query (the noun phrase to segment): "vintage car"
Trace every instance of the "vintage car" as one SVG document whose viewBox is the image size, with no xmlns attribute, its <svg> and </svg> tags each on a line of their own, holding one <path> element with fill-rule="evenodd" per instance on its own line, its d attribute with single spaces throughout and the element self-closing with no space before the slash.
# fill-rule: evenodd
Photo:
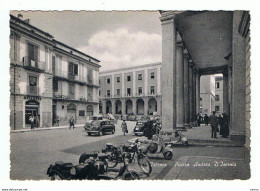
<svg viewBox="0 0 260 191">
<path fill-rule="evenodd" d="M 127 121 L 128 119 L 128 115 L 122 115 L 122 118 L 120 119 Z"/>
<path fill-rule="evenodd" d="M 90 126 L 91 122 L 98 120 L 103 120 L 104 116 L 103 118 L 103 115 L 93 115 L 95 116 L 91 116 L 89 120 L 87 120 L 83 128 L 86 130 L 86 128 Z"/>
<path fill-rule="evenodd" d="M 136 121 L 136 116 L 133 114 L 128 114 L 127 119 L 129 121 Z"/>
<path fill-rule="evenodd" d="M 149 129 L 152 129 L 153 125 L 153 124 L 157 121 L 153 120 L 140 120 L 136 122 L 136 125 L 133 131 L 136 136 L 141 136 L 146 134 L 147 131 L 148 133 Z"/>
<path fill-rule="evenodd" d="M 106 133 L 110 133 L 114 134 L 115 132 L 115 125 L 109 120 L 95 120 L 90 123 L 90 126 L 86 127 L 86 131 L 89 136 L 93 134 L 98 134 L 100 136 L 104 135 Z"/>
</svg>

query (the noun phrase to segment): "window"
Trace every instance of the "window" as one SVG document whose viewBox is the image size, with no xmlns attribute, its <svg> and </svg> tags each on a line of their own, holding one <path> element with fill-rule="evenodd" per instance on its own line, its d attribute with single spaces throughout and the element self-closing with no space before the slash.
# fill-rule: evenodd
<svg viewBox="0 0 260 191">
<path fill-rule="evenodd" d="M 127 81 L 131 81 L 131 76 L 127 76 Z"/>
<path fill-rule="evenodd" d="M 215 95 L 215 101 L 220 101 L 220 99 L 219 95 Z"/>
<path fill-rule="evenodd" d="M 150 94 L 152 94 L 152 96 L 155 92 L 154 86 L 150 86 Z"/>
<path fill-rule="evenodd" d="M 110 97 L 110 90 L 107 90 L 107 96 Z"/>
<path fill-rule="evenodd" d="M 154 77 L 154 72 L 151 72 L 150 75 L 151 79 L 154 79 L 155 75 Z"/>
<path fill-rule="evenodd" d="M 38 93 L 38 84 L 37 80 L 38 80 L 36 76 L 29 76 L 29 80 L 28 93 L 31 94 L 37 95 Z"/>
<path fill-rule="evenodd" d="M 58 81 L 57 80 L 53 80 L 53 91 L 57 92 L 58 90 Z"/>
<path fill-rule="evenodd" d="M 127 88 L 127 96 L 130 96 L 131 94 L 131 88 Z"/>
<path fill-rule="evenodd" d="M 120 96 L 120 89 L 116 89 L 118 90 L 116 91 L 118 96 Z"/>
<path fill-rule="evenodd" d="M 120 77 L 117 77 L 117 83 L 121 82 L 120 81 Z"/>
<path fill-rule="evenodd" d="M 138 87 L 138 95 L 141 95 L 142 93 L 142 87 Z"/>
<path fill-rule="evenodd" d="M 216 82 L 216 88 L 220 88 L 220 83 L 218 82 Z"/>
<path fill-rule="evenodd" d="M 28 43 L 28 65 L 34 67 L 38 67 L 38 46 L 34 45 L 30 43 Z"/>
<path fill-rule="evenodd" d="M 107 79 L 107 84 L 110 84 L 110 78 Z"/>
<path fill-rule="evenodd" d="M 85 110 L 79 110 L 79 116 L 85 116 Z"/>
<path fill-rule="evenodd" d="M 216 112 L 219 111 L 219 106 L 215 106 L 215 110 Z"/>
<path fill-rule="evenodd" d="M 69 74 L 72 75 L 78 75 L 78 64 L 74 64 L 73 62 L 69 62 Z"/>
<path fill-rule="evenodd" d="M 101 94 L 101 89 L 99 92 L 99 97 Z"/>
<path fill-rule="evenodd" d="M 142 80 L 142 74 L 138 74 L 138 80 Z"/>
</svg>

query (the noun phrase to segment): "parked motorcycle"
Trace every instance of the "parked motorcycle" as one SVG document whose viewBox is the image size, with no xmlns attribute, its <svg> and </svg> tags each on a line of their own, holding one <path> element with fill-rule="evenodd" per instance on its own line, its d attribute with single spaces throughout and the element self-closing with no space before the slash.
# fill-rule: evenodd
<svg viewBox="0 0 260 191">
<path fill-rule="evenodd" d="M 73 165 L 72 163 L 66 163 L 59 161 L 54 164 L 55 165 L 50 165 L 47 171 L 48 176 L 53 180 L 59 179 L 62 180 L 81 180 L 85 179 L 92 180 L 104 180 L 117 179 L 121 177 L 124 180 L 130 180 L 139 179 L 139 176 L 137 172 L 133 170 L 128 169 L 128 165 L 125 159 L 123 164 L 124 164 L 120 169 L 118 174 L 116 177 L 112 177 L 108 175 L 108 172 L 106 166 L 107 166 L 106 162 L 105 155 L 103 157 L 99 158 L 97 154 L 90 155 L 89 154 L 87 158 L 85 154 L 82 154 L 84 155 L 80 157 L 81 163 L 77 165 Z M 125 158 L 125 154 L 123 154 L 123 159 Z M 83 161 L 84 157 L 85 159 L 83 163 Z"/>
<path fill-rule="evenodd" d="M 187 138 L 182 135 L 181 131 L 177 130 L 175 132 L 175 137 L 177 137 L 179 138 L 175 141 L 171 141 L 171 144 L 175 144 L 180 142 L 181 143 L 186 146 L 188 146 L 189 145 L 188 140 Z"/>
<path fill-rule="evenodd" d="M 134 163 L 136 159 L 135 160 L 135 156 L 136 156 L 138 164 L 143 172 L 145 173 L 143 174 L 149 175 L 152 171 L 152 167 L 150 162 L 148 158 L 147 158 L 139 147 L 140 143 L 137 138 L 137 140 L 136 141 L 131 144 L 132 145 L 126 146 L 124 145 L 122 148 L 113 146 L 113 144 L 109 143 L 106 144 L 106 148 L 101 151 L 105 153 L 110 153 L 108 159 L 108 166 L 109 168 L 113 168 L 117 166 L 117 164 L 123 162 L 122 153 L 126 153 L 126 157 L 129 163 Z"/>
</svg>

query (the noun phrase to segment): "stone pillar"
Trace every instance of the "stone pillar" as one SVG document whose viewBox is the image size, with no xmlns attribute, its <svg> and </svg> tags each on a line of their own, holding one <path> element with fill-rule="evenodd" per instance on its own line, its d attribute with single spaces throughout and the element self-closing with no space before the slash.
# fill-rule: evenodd
<svg viewBox="0 0 260 191">
<path fill-rule="evenodd" d="M 112 74 L 111 81 L 111 97 L 114 97 L 115 95 L 114 88 L 115 90 L 114 85 L 114 80 L 115 82 L 114 74 Z M 112 110 L 113 110 L 113 109 L 112 108 Z"/>
<path fill-rule="evenodd" d="M 157 95 L 161 95 L 161 69 L 159 66 L 157 69 Z"/>
<path fill-rule="evenodd" d="M 193 125 L 193 67 L 194 65 L 190 59 L 189 61 L 189 118 L 190 116 L 189 121 L 190 127 L 194 126 Z"/>
<path fill-rule="evenodd" d="M 125 87 L 125 77 L 124 73 L 122 73 L 121 82 L 122 84 L 121 97 L 125 97 L 126 92 Z"/>
<path fill-rule="evenodd" d="M 132 95 L 135 96 L 136 94 L 136 73 L 137 72 L 133 71 L 133 90 Z"/>
<path fill-rule="evenodd" d="M 195 67 L 195 66 L 194 64 L 193 71 L 193 96 L 192 103 L 193 117 L 193 123 L 195 123 L 196 119 L 196 113 L 197 115 L 196 110 L 196 77 L 197 71 Z"/>
<path fill-rule="evenodd" d="M 228 74 L 229 73 L 225 72 L 223 74 L 223 112 L 225 112 L 228 116 L 229 114 L 229 103 L 228 98 L 229 100 L 228 95 Z"/>
<path fill-rule="evenodd" d="M 158 98 L 156 99 L 157 103 L 157 114 L 161 116 L 161 98 Z"/>
<path fill-rule="evenodd" d="M 102 114 L 105 115 L 106 113 L 106 101 L 102 101 Z"/>
<path fill-rule="evenodd" d="M 243 13 L 243 11 L 233 11 L 233 28 L 232 51 L 232 103 L 232 107 L 231 111 L 232 113 L 232 122 L 231 126 L 230 139 L 237 142 L 244 144 L 245 142 L 246 119 L 245 115 L 246 107 L 246 54 L 246 41 L 243 36 L 239 34 L 239 28 Z"/>
<path fill-rule="evenodd" d="M 149 104 L 148 103 L 148 99 L 143 99 L 144 103 L 144 115 L 148 115 L 148 110 Z"/>
<path fill-rule="evenodd" d="M 115 115 L 116 114 L 115 109 L 115 100 L 111 100 L 112 114 L 113 115 Z"/>
<path fill-rule="evenodd" d="M 121 99 L 122 107 L 121 105 L 122 109 L 121 107 L 122 115 L 124 115 L 126 114 L 126 105 L 125 101 L 127 101 L 123 99 L 122 101 Z"/>
<path fill-rule="evenodd" d="M 184 119 L 185 123 L 185 127 L 189 127 L 190 126 L 189 121 L 190 123 L 190 117 L 189 100 L 190 102 L 189 97 L 189 57 L 188 53 L 184 51 L 184 114 L 185 118 Z"/>
<path fill-rule="evenodd" d="M 162 128 L 167 131 L 171 131 L 176 128 L 176 51 L 177 35 L 175 23 L 173 18 L 162 20 L 162 56 L 162 92 Z"/>
<path fill-rule="evenodd" d="M 184 123 L 184 71 L 183 52 L 183 45 L 182 43 L 178 43 L 177 45 L 176 54 L 176 119 L 176 128 L 178 129 L 182 128 L 181 129 L 185 128 Z"/>
<path fill-rule="evenodd" d="M 146 68 L 144 71 L 144 95 L 147 96 L 148 94 L 148 72 Z"/>
<path fill-rule="evenodd" d="M 134 97 L 132 100 L 133 108 L 132 106 L 133 114 L 136 115 L 137 114 L 136 110 L 137 112 L 136 105 L 136 99 Z"/>
<path fill-rule="evenodd" d="M 200 75 L 198 71 L 197 70 L 196 77 L 196 114 L 199 113 L 200 113 Z"/>
</svg>

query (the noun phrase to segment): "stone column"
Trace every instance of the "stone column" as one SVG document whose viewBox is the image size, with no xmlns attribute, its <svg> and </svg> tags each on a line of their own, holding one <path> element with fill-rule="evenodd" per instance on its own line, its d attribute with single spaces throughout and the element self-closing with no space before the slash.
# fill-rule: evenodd
<svg viewBox="0 0 260 191">
<path fill-rule="evenodd" d="M 102 114 L 105 115 L 106 113 L 106 101 L 102 101 Z"/>
<path fill-rule="evenodd" d="M 189 56 L 187 50 L 185 50 L 184 53 L 184 109 L 185 123 L 185 127 L 189 127 L 190 126 L 189 121 L 190 123 L 190 117 L 189 100 L 190 102 L 189 97 Z"/>
<path fill-rule="evenodd" d="M 228 116 L 229 114 L 229 103 L 228 98 L 229 100 L 228 95 L 228 74 L 229 73 L 225 72 L 223 74 L 223 112 L 225 112 Z"/>
<path fill-rule="evenodd" d="M 148 99 L 143 99 L 144 101 L 144 115 L 148 115 L 148 107 L 149 107 L 148 103 Z"/>
<path fill-rule="evenodd" d="M 136 115 L 137 114 L 136 109 L 137 111 L 136 106 L 136 99 L 134 97 L 132 100 L 133 105 L 132 110 L 133 110 L 133 114 Z"/>
<path fill-rule="evenodd" d="M 161 70 L 160 65 L 157 69 L 157 95 L 161 95 Z"/>
<path fill-rule="evenodd" d="M 193 117 L 193 123 L 195 123 L 196 119 L 196 113 L 197 115 L 196 110 L 196 77 L 197 71 L 195 66 L 194 64 L 193 71 L 193 100 L 192 98 L 193 102 L 192 101 L 193 105 L 192 103 Z"/>
<path fill-rule="evenodd" d="M 111 97 L 114 97 L 115 95 L 114 88 L 115 90 L 114 86 L 114 83 L 115 79 L 114 74 L 112 74 L 111 79 Z"/>
<path fill-rule="evenodd" d="M 137 72 L 133 71 L 133 82 L 132 80 L 133 84 L 133 90 L 132 95 L 135 96 L 136 94 L 136 73 Z"/>
<path fill-rule="evenodd" d="M 144 92 L 143 92 L 146 97 L 148 94 L 148 72 L 146 68 L 144 71 Z"/>
<path fill-rule="evenodd" d="M 197 69 L 196 78 L 196 114 L 200 113 L 200 75 Z"/>
<path fill-rule="evenodd" d="M 181 129 L 185 128 L 184 123 L 184 71 L 183 52 L 183 45 L 182 43 L 178 43 L 177 45 L 176 54 L 176 119 L 176 127 L 177 129 Z"/>
<path fill-rule="evenodd" d="M 123 99 L 121 100 L 122 106 L 121 105 L 122 109 L 121 107 L 122 115 L 125 115 L 126 113 L 126 105 L 125 101 L 127 100 Z"/>
<path fill-rule="evenodd" d="M 111 100 L 112 114 L 113 115 L 115 115 L 116 114 L 115 109 L 115 100 Z"/>
<path fill-rule="evenodd" d="M 176 128 L 176 50 L 177 36 L 175 23 L 173 18 L 165 18 L 163 21 L 161 18 L 162 26 L 162 80 L 162 109 L 163 107 L 162 114 L 162 128 L 167 131 L 171 131 Z"/>
<path fill-rule="evenodd" d="M 194 126 L 193 125 L 193 67 L 194 65 L 190 59 L 189 61 L 189 118 L 190 116 L 189 121 L 190 127 Z"/>
<path fill-rule="evenodd" d="M 125 97 L 126 92 L 125 87 L 125 75 L 126 74 L 122 73 L 121 82 L 122 83 L 121 86 L 122 84 L 121 97 Z"/>
<path fill-rule="evenodd" d="M 246 128 L 246 119 L 245 115 L 246 107 L 246 54 L 246 41 L 244 37 L 239 33 L 239 28 L 243 13 L 243 11 L 233 11 L 233 22 L 232 57 L 232 110 L 231 108 L 232 116 L 232 122 L 231 126 L 230 139 L 237 142 L 244 144 L 245 142 Z"/>
</svg>

